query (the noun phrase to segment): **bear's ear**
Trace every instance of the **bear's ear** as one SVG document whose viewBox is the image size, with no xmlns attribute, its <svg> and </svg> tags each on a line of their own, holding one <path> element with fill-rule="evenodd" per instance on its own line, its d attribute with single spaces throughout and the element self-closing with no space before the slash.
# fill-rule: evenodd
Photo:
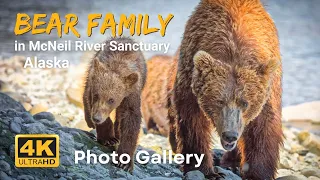
<svg viewBox="0 0 320 180">
<path fill-rule="evenodd" d="M 260 65 L 259 70 L 258 68 L 258 73 L 262 75 L 266 75 L 274 73 L 279 66 L 281 65 L 281 61 L 274 60 L 270 60 L 267 64 L 264 64 Z"/>
<path fill-rule="evenodd" d="M 214 60 L 211 55 L 204 51 L 201 50 L 199 51 L 195 54 L 193 58 L 194 64 L 194 66 L 198 69 L 200 69 L 204 67 L 210 66 Z"/>
<path fill-rule="evenodd" d="M 135 84 L 138 80 L 138 74 L 136 73 L 131 73 L 131 74 L 125 77 L 124 78 L 124 83 L 129 87 L 130 87 Z"/>
<path fill-rule="evenodd" d="M 94 58 L 93 61 L 93 68 L 96 69 L 104 68 L 103 64 L 101 63 L 103 62 L 99 62 L 101 61 L 97 58 Z"/>
<path fill-rule="evenodd" d="M 194 55 L 193 59 L 195 68 L 199 70 L 204 69 L 211 67 L 216 67 L 214 66 L 221 68 L 225 68 L 226 64 L 222 62 L 221 61 L 214 58 L 208 53 L 204 51 L 200 50 Z"/>
</svg>

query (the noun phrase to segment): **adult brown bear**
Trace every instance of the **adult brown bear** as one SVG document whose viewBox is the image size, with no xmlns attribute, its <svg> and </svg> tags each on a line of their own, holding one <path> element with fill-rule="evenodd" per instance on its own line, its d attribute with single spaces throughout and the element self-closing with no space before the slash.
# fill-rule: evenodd
<svg viewBox="0 0 320 180">
<path fill-rule="evenodd" d="M 211 132 L 214 125 L 221 139 L 221 144 L 228 151 L 223 158 L 222 163 L 229 165 L 231 160 L 238 160 L 242 169 L 242 178 L 247 179 L 274 179 L 279 158 L 279 148 L 283 140 L 283 134 L 281 124 L 281 97 L 282 91 L 281 84 L 282 70 L 277 31 L 273 21 L 259 0 L 202 0 L 193 13 L 187 23 L 182 41 L 174 90 L 174 105 L 176 109 L 177 117 L 175 123 L 176 128 L 171 128 L 172 134 L 176 133 L 177 151 L 183 154 L 197 153 L 206 155 L 202 164 L 198 169 L 206 175 L 216 176 L 213 167 L 213 161 L 210 149 L 211 145 Z M 194 159 L 188 164 L 183 164 L 184 172 L 196 169 Z M 175 142 L 170 142 L 175 150 Z"/>
</svg>

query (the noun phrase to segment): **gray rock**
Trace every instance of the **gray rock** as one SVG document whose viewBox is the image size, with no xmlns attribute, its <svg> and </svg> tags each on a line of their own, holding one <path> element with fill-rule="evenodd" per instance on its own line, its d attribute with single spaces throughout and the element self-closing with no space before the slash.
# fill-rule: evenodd
<svg viewBox="0 0 320 180">
<path fill-rule="evenodd" d="M 13 122 L 15 122 L 19 124 L 23 124 L 22 123 L 24 120 L 20 117 L 14 117 L 13 120 Z"/>
<path fill-rule="evenodd" d="M 37 120 L 46 119 L 50 121 L 54 121 L 55 119 L 54 115 L 52 113 L 48 112 L 42 112 L 38 113 L 33 116 L 35 120 Z"/>
<path fill-rule="evenodd" d="M 295 176 L 297 175 L 288 175 L 290 176 L 285 176 L 277 178 L 276 180 L 307 180 L 307 178 L 305 176 L 301 175 Z"/>
<path fill-rule="evenodd" d="M 75 141 L 74 148 L 78 150 L 82 150 L 82 149 L 84 146 L 84 144 L 76 142 Z"/>
<path fill-rule="evenodd" d="M 201 180 L 205 180 L 205 177 L 203 173 L 198 170 L 194 171 L 191 171 L 187 173 L 186 174 L 184 178 L 184 180 L 196 180 L 194 179 Z"/>
<path fill-rule="evenodd" d="M 53 174 L 54 179 L 55 178 L 57 178 L 62 177 L 57 173 Z"/>
<path fill-rule="evenodd" d="M 61 177 L 57 180 L 68 180 L 66 178 L 62 177 Z"/>
<path fill-rule="evenodd" d="M 183 177 L 183 172 L 182 172 L 178 169 L 175 168 L 171 170 L 172 172 L 173 173 L 178 176 L 181 177 Z"/>
<path fill-rule="evenodd" d="M 14 158 L 15 154 L 15 148 L 14 144 L 11 144 L 9 148 L 9 154 L 12 159 Z"/>
<path fill-rule="evenodd" d="M 57 166 L 59 167 L 55 168 L 55 171 L 58 172 L 66 172 L 67 171 L 65 167 L 63 166 Z"/>
<path fill-rule="evenodd" d="M 158 170 L 160 168 L 159 165 L 153 164 L 155 165 L 151 165 L 147 167 L 147 169 L 154 170 Z"/>
<path fill-rule="evenodd" d="M 8 132 L 4 129 L 3 128 L 0 134 L 2 136 L 6 136 L 4 135 Z"/>
<path fill-rule="evenodd" d="M 31 123 L 35 122 L 35 121 L 32 115 L 28 112 L 23 112 L 25 113 L 22 113 L 21 117 L 22 117 L 25 123 Z"/>
<path fill-rule="evenodd" d="M 144 172 L 136 165 L 134 165 L 133 173 L 132 171 L 133 176 L 138 177 L 140 179 L 142 179 L 147 177 L 145 173 L 144 175 Z"/>
<path fill-rule="evenodd" d="M 60 159 L 60 163 L 66 166 L 72 166 L 74 163 L 70 157 L 68 156 L 62 156 Z"/>
<path fill-rule="evenodd" d="M 10 130 L 14 133 L 19 134 L 21 131 L 21 125 L 18 123 L 14 121 L 13 120 L 10 124 Z"/>
<path fill-rule="evenodd" d="M 17 111 L 14 109 L 9 109 L 5 110 L 5 112 L 6 116 L 12 118 L 16 116 L 19 116 L 18 111 Z"/>
<path fill-rule="evenodd" d="M 5 172 L 1 171 L 0 172 L 0 179 L 3 180 L 12 180 L 12 178 L 8 176 Z"/>
<path fill-rule="evenodd" d="M 315 158 L 316 160 L 317 156 L 317 155 L 310 152 L 306 154 L 305 158 L 304 158 L 306 162 L 310 163 L 314 161 Z"/>
<path fill-rule="evenodd" d="M 41 123 L 39 122 L 34 122 L 36 123 L 24 124 L 24 126 L 26 131 L 30 134 L 34 134 L 45 133 L 47 128 Z"/>
<path fill-rule="evenodd" d="M 224 178 L 221 179 L 226 180 L 241 180 L 241 177 L 240 177 L 232 172 L 233 171 L 227 170 L 226 170 L 218 166 L 216 166 L 214 167 L 216 172 L 224 174 Z"/>
<path fill-rule="evenodd" d="M 29 175 L 21 175 L 17 177 L 17 180 L 34 180 L 35 178 L 33 176 Z"/>
<path fill-rule="evenodd" d="M 0 111 L 4 110 L 13 109 L 20 112 L 24 112 L 26 111 L 24 107 L 18 102 L 14 100 L 14 99 L 9 96 L 5 94 L 0 92 Z"/>
<path fill-rule="evenodd" d="M 320 178 L 314 176 L 310 176 L 309 178 L 308 176 L 308 180 L 320 180 Z"/>
<path fill-rule="evenodd" d="M 0 148 L 0 155 L 6 155 L 6 153 L 2 148 L 1 146 Z"/>
<path fill-rule="evenodd" d="M 85 162 L 75 165 L 74 164 L 74 153 L 75 149 L 86 149 L 91 150 L 91 153 L 97 153 L 97 155 L 110 152 L 108 148 L 102 146 L 95 141 L 88 137 L 88 133 L 80 130 L 66 127 L 56 127 L 54 123 L 57 121 L 50 121 L 47 119 L 39 120 L 35 120 L 30 114 L 25 112 L 21 113 L 14 110 L 8 110 L 6 111 L 0 111 L 0 129 L 1 133 L 5 130 L 7 135 L 10 131 L 10 127 L 11 123 L 15 125 L 20 125 L 21 128 L 20 133 L 31 134 L 58 134 L 60 137 L 60 166 L 57 168 L 14 168 L 14 166 L 6 171 L 0 170 L 3 171 L 0 180 L 4 179 L 5 176 L 11 179 L 11 175 L 17 179 L 32 179 L 36 180 L 47 179 L 95 179 L 112 179 L 121 178 L 130 180 L 134 180 L 146 178 L 150 178 L 154 180 L 158 179 L 162 180 L 169 179 L 180 179 L 183 177 L 182 172 L 178 169 L 177 165 L 163 164 L 165 165 L 155 165 L 150 163 L 143 165 L 136 163 L 133 171 L 133 175 L 118 168 L 114 167 L 111 163 L 103 165 L 99 164 L 86 164 L 85 160 L 79 162 Z M 1 140 L 5 140 L 6 146 L 5 145 L 6 151 L 4 151 L 0 148 L 0 157 L 4 156 L 5 160 L 1 160 L 6 164 L 10 161 L 3 161 L 11 158 L 10 162 L 13 162 L 14 158 L 14 137 L 6 138 L 0 137 Z M 8 121 L 8 126 L 1 122 Z M 141 148 L 145 150 L 149 149 Z"/>
<path fill-rule="evenodd" d="M 320 178 L 320 169 L 318 168 L 305 168 L 307 169 L 303 169 L 301 172 L 301 174 L 302 174 L 307 177 L 314 176 Z"/>
<path fill-rule="evenodd" d="M 7 175 L 12 176 L 13 175 L 12 170 L 11 170 L 7 172 L 6 171 Z"/>
<path fill-rule="evenodd" d="M 58 122 L 54 121 L 50 121 L 46 119 L 40 119 L 39 121 L 45 125 L 53 128 L 56 127 L 61 127 L 61 126 Z"/>
<path fill-rule="evenodd" d="M 76 138 L 81 139 L 82 137 L 79 132 L 73 131 L 71 131 L 70 134 L 71 134 Z"/>
<path fill-rule="evenodd" d="M 11 169 L 10 165 L 5 161 L 4 160 L 0 160 L 0 170 L 5 172 L 9 172 Z"/>
<path fill-rule="evenodd" d="M 292 161 L 287 158 L 281 158 L 280 161 L 280 168 L 290 169 L 294 166 L 293 165 Z"/>
<path fill-rule="evenodd" d="M 4 125 L 9 126 L 10 122 L 10 119 L 8 118 L 4 118 L 2 122 Z"/>
<path fill-rule="evenodd" d="M 115 173 L 120 177 L 122 177 L 126 178 L 128 173 L 122 170 L 120 170 Z"/>
<path fill-rule="evenodd" d="M 182 178 L 173 178 L 159 177 L 149 177 L 147 178 L 142 179 L 145 180 L 179 180 Z M 197 178 L 196 180 L 198 180 Z"/>
</svg>

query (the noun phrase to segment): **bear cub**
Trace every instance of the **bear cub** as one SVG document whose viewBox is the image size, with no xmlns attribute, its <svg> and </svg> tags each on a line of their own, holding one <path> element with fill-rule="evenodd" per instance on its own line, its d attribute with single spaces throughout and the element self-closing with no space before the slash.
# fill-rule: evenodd
<svg viewBox="0 0 320 180">
<path fill-rule="evenodd" d="M 113 146 L 118 145 L 117 152 L 119 156 L 125 153 L 130 155 L 131 159 L 130 164 L 122 164 L 119 162 L 118 166 L 128 171 L 132 171 L 133 165 L 133 156 L 136 149 L 138 137 L 140 129 L 141 119 L 141 94 L 146 78 L 146 65 L 145 60 L 141 51 L 111 51 L 109 45 L 111 41 L 116 41 L 119 43 L 135 43 L 131 38 L 112 38 L 104 43 L 106 44 L 104 49 L 97 52 L 90 64 L 87 72 L 87 76 L 83 98 L 85 117 L 88 126 L 96 129 L 98 142 L 107 146 Z M 116 116 L 114 124 L 110 118 L 110 113 L 114 110 L 116 110 Z"/>
</svg>

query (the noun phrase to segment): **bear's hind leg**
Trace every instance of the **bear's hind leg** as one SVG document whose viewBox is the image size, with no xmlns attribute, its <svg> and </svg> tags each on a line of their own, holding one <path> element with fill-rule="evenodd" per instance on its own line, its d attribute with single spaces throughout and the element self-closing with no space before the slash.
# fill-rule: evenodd
<svg viewBox="0 0 320 180">
<path fill-rule="evenodd" d="M 272 108 L 272 105 L 270 103 L 266 103 L 262 111 L 258 117 L 248 124 L 244 131 L 242 136 L 239 141 L 238 145 L 241 152 L 241 164 L 243 176 L 244 179 L 257 180 L 274 179 L 276 174 L 277 164 L 279 160 L 279 150 L 283 140 L 283 135 L 281 123 L 281 108 Z"/>
<path fill-rule="evenodd" d="M 177 145 L 176 134 L 176 130 L 175 126 L 174 126 L 170 124 L 169 140 L 170 145 L 173 152 L 176 153 L 177 153 Z"/>
<path fill-rule="evenodd" d="M 168 111 L 169 127 L 169 142 L 171 146 L 172 151 L 175 153 L 177 152 L 177 147 L 176 130 L 176 113 L 175 113 L 172 105 L 170 103 L 168 106 Z"/>
</svg>

